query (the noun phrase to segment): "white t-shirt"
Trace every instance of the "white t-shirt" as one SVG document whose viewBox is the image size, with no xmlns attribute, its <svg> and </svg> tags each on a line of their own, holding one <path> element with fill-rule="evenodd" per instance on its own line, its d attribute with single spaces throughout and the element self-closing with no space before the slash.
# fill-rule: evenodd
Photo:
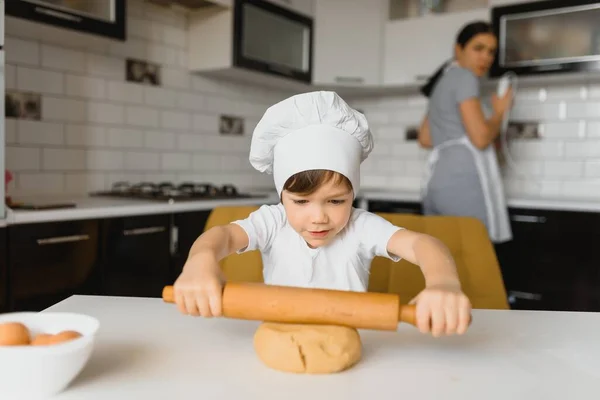
<svg viewBox="0 0 600 400">
<path fill-rule="evenodd" d="M 344 290 L 364 292 L 368 287 L 371 260 L 376 256 L 382 256 L 397 262 L 401 258 L 390 255 L 386 249 L 388 241 L 397 230 L 401 229 L 380 216 L 362 209 L 353 208 L 348 224 L 328 245 L 314 249 L 309 247 L 305 241 L 288 223 L 283 205 L 264 205 L 250 214 L 248 218 L 234 222 L 244 229 L 249 239 L 249 246 L 237 253 L 257 250 L 262 252 L 264 283 L 275 285 Z"/>
</svg>

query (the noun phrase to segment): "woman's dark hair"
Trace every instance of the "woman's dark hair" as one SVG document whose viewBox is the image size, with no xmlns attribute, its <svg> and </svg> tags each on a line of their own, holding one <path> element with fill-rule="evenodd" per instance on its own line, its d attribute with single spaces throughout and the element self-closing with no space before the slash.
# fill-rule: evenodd
<svg viewBox="0 0 600 400">
<path fill-rule="evenodd" d="M 456 38 L 456 44 L 457 44 L 464 48 L 470 40 L 478 34 L 487 33 L 493 33 L 492 25 L 484 21 L 475 21 L 466 25 L 461 29 Z M 453 60 L 450 60 L 446 62 L 431 76 L 426 84 L 420 88 L 420 91 L 424 96 L 429 97 L 437 82 L 443 74 L 445 69 Z"/>
</svg>

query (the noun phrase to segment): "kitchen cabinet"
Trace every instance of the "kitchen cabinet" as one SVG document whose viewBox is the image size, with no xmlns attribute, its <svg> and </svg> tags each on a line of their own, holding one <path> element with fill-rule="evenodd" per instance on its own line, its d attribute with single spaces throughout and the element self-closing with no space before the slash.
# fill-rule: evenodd
<svg viewBox="0 0 600 400">
<path fill-rule="evenodd" d="M 381 71 L 382 65 L 383 37 L 387 20 L 389 0 L 359 0 L 355 1 L 333 0 L 317 0 L 315 6 L 314 27 L 315 31 L 314 52 L 314 65 L 313 84 L 322 85 L 380 85 L 382 81 Z M 402 58 L 402 62 L 406 63 L 406 59 Z"/>
<path fill-rule="evenodd" d="M 149 215 L 107 219 L 102 221 L 101 228 L 101 262 L 103 274 L 103 294 L 115 296 L 161 297 L 163 285 L 172 284 L 169 269 L 170 261 L 171 215 Z"/>
<path fill-rule="evenodd" d="M 8 281 L 7 248 L 7 237 L 5 228 L 0 228 L 0 313 L 7 312 L 8 310 Z"/>
<path fill-rule="evenodd" d="M 126 39 L 126 0 L 78 1 L 46 1 L 12 0 L 4 2 L 6 15 L 39 23 L 58 27 L 123 41 Z"/>
<path fill-rule="evenodd" d="M 390 21 L 385 26 L 383 53 L 383 85 L 407 85 L 424 84 L 429 77 L 445 62 L 453 57 L 454 47 L 457 34 L 464 25 L 475 20 L 490 21 L 490 11 L 487 7 L 469 11 L 427 15 L 422 17 L 403 20 Z"/>
<path fill-rule="evenodd" d="M 511 308 L 523 309 L 570 311 L 600 311 L 600 272 L 592 250 L 600 237 L 600 214 L 596 213 L 511 208 L 509 212 L 514 240 L 497 246 L 497 254 L 502 270 Z"/>
<path fill-rule="evenodd" d="M 211 210 L 190 212 L 174 214 L 173 219 L 172 233 L 171 264 L 171 280 L 175 281 L 180 274 L 187 259 L 190 248 L 197 238 L 203 233 L 206 222 L 210 214 Z"/>
<path fill-rule="evenodd" d="M 9 310 L 14 311 L 39 311 L 74 294 L 99 294 L 101 290 L 101 275 L 97 264 L 98 246 L 98 220 L 93 220 L 41 223 L 10 226 L 8 234 L 8 246 Z"/>
</svg>

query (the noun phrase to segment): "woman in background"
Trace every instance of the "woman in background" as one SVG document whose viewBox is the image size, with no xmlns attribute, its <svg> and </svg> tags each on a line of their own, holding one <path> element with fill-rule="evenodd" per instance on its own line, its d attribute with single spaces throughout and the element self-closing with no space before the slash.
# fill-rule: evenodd
<svg viewBox="0 0 600 400">
<path fill-rule="evenodd" d="M 480 99 L 480 78 L 487 73 L 493 62 L 497 46 L 497 40 L 489 23 L 477 21 L 464 26 L 457 36 L 454 51 L 454 59 L 443 65 L 420 91 L 429 99 L 428 111 L 420 127 L 418 139 L 421 146 L 432 149 L 426 168 L 426 174 L 422 192 L 424 213 L 428 215 L 446 215 L 475 217 L 485 224 L 491 240 L 496 243 L 510 240 L 512 236 L 496 154 L 493 148 L 493 143 L 499 133 L 503 118 L 510 105 L 512 90 L 508 91 L 502 98 L 492 95 L 492 116 L 485 118 Z"/>
</svg>

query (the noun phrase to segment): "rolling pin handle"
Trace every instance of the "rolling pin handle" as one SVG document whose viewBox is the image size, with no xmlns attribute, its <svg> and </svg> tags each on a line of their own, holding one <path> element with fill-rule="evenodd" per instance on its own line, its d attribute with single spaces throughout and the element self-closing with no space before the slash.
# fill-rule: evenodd
<svg viewBox="0 0 600 400">
<path fill-rule="evenodd" d="M 173 303 L 175 302 L 174 295 L 174 290 L 173 286 L 169 285 L 164 287 L 162 293 L 162 297 L 163 301 L 169 303 Z"/>
<path fill-rule="evenodd" d="M 399 322 L 402 322 L 410 324 L 414 326 L 416 326 L 416 306 L 411 304 L 412 305 L 400 305 L 398 318 Z"/>
</svg>

